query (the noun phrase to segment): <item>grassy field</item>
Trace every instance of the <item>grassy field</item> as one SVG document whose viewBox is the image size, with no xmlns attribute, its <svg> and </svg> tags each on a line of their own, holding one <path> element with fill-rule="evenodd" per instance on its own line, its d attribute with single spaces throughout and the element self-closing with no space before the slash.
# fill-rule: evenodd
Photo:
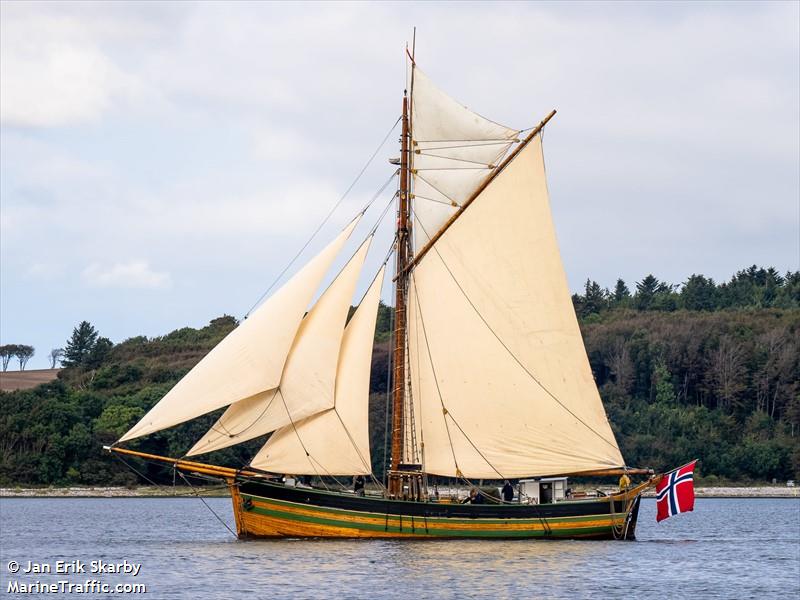
<svg viewBox="0 0 800 600">
<path fill-rule="evenodd" d="M 29 389 L 33 388 L 41 384 L 54 380 L 61 369 L 58 368 L 54 369 L 44 369 L 24 371 L 12 371 L 0 372 L 0 391 L 11 391 Z"/>
</svg>

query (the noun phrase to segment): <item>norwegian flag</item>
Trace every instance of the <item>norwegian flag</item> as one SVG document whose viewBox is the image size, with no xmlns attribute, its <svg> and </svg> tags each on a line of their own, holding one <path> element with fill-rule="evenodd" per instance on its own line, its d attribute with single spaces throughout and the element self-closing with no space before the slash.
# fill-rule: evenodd
<svg viewBox="0 0 800 600">
<path fill-rule="evenodd" d="M 664 475 L 656 488 L 657 498 L 657 522 L 680 513 L 692 511 L 694 506 L 693 471 L 697 460 Z"/>
</svg>

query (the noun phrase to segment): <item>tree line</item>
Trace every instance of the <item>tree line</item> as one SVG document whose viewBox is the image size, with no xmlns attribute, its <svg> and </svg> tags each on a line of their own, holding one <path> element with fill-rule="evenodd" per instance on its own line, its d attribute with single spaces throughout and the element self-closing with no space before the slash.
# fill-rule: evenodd
<svg viewBox="0 0 800 600">
<path fill-rule="evenodd" d="M 63 348 L 55 348 L 47 355 L 52 369 L 61 364 L 65 367 L 78 367 L 86 369 L 92 369 L 100 367 L 108 356 L 113 344 L 109 338 L 101 337 L 94 327 L 88 321 L 82 321 L 73 331 L 72 335 Z M 34 346 L 10 344 L 0 346 L 0 360 L 2 360 L 2 370 L 7 371 L 8 365 L 12 358 L 16 357 L 19 361 L 20 371 L 24 370 L 26 364 L 35 354 Z"/>
<path fill-rule="evenodd" d="M 773 267 L 765 268 L 754 265 L 736 273 L 729 281 L 718 284 L 703 275 L 693 274 L 681 285 L 670 284 L 659 280 L 651 273 L 635 284 L 635 289 L 632 293 L 624 280 L 618 279 L 613 291 L 602 287 L 595 281 L 587 278 L 583 294 L 574 294 L 572 298 L 577 315 L 583 320 L 612 309 L 629 308 L 641 311 L 656 311 L 671 312 L 682 309 L 690 311 L 710 311 L 741 308 L 774 308 L 795 309 L 800 307 L 800 271 L 788 272 L 782 275 Z"/>
<path fill-rule="evenodd" d="M 624 281 L 613 294 L 588 281 L 587 291 L 573 297 L 591 366 L 610 421 L 628 465 L 665 469 L 699 457 L 702 476 L 708 482 L 800 479 L 800 278 L 796 272 L 778 276 L 774 269 L 749 268 L 722 284 L 689 285 L 694 275 L 678 288 L 646 276 L 626 295 Z M 64 347 L 63 368 L 57 380 L 34 389 L 0 394 L 0 482 L 4 484 L 68 484 L 117 485 L 143 482 L 101 447 L 114 442 L 149 410 L 185 373 L 238 324 L 232 317 L 222 316 L 201 329 L 183 328 L 157 338 L 135 337 L 115 345 L 87 322 L 79 323 Z M 370 388 L 370 430 L 374 473 L 380 477 L 386 465 L 388 392 L 391 386 L 391 354 L 392 308 L 379 306 Z M 169 456 L 180 456 L 213 425 L 222 410 L 133 442 L 135 449 Z M 243 466 L 263 443 L 263 438 L 203 456 L 204 461 Z M 146 478 L 169 483 L 169 473 L 154 465 L 136 464 Z"/>
</svg>

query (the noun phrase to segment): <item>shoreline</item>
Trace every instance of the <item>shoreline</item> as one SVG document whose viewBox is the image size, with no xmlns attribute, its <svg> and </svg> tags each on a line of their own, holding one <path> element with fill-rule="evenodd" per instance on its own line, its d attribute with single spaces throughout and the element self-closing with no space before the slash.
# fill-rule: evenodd
<svg viewBox="0 0 800 600">
<path fill-rule="evenodd" d="M 76 487 L 24 488 L 19 487 L 9 488 L 0 488 L 0 498 L 155 498 L 188 497 L 200 496 L 207 497 L 229 497 L 228 491 L 217 486 L 204 487 L 198 486 L 192 488 L 185 486 L 166 487 L 142 486 L 134 488 L 118 487 Z M 696 498 L 800 498 L 800 487 L 775 486 L 761 486 L 725 487 L 721 486 L 695 487 Z M 647 498 L 655 497 L 655 490 L 649 490 L 642 495 Z M 615 491 L 614 488 L 602 488 L 606 491 Z"/>
<path fill-rule="evenodd" d="M 800 490 L 796 487 L 776 486 L 746 486 L 742 487 L 730 486 L 729 487 L 721 486 L 696 487 L 694 488 L 696 498 L 800 498 Z M 651 489 L 641 495 L 645 498 L 654 498 L 656 494 L 655 490 Z"/>
<path fill-rule="evenodd" d="M 142 486 L 131 488 L 118 486 L 102 487 L 75 487 L 25 488 L 18 487 L 12 488 L 0 488 L 0 499 L 7 498 L 149 498 L 193 497 L 198 495 L 204 497 L 229 497 L 228 489 L 220 489 L 220 486 L 197 486 L 193 487 L 183 486 L 168 487 Z"/>
</svg>

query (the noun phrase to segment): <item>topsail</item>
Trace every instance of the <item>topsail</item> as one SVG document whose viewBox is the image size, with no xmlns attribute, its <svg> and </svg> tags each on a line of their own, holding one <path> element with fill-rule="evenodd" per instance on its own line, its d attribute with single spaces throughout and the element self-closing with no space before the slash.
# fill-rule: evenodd
<svg viewBox="0 0 800 600">
<path fill-rule="evenodd" d="M 415 67 L 413 71 L 413 88 L 411 108 L 412 137 L 411 154 L 413 193 L 414 240 L 416 249 L 423 247 L 431 236 L 455 213 L 486 178 L 490 176 L 510 147 L 515 143 L 520 132 L 489 120 L 469 110 L 437 88 L 421 70 Z"/>
</svg>

